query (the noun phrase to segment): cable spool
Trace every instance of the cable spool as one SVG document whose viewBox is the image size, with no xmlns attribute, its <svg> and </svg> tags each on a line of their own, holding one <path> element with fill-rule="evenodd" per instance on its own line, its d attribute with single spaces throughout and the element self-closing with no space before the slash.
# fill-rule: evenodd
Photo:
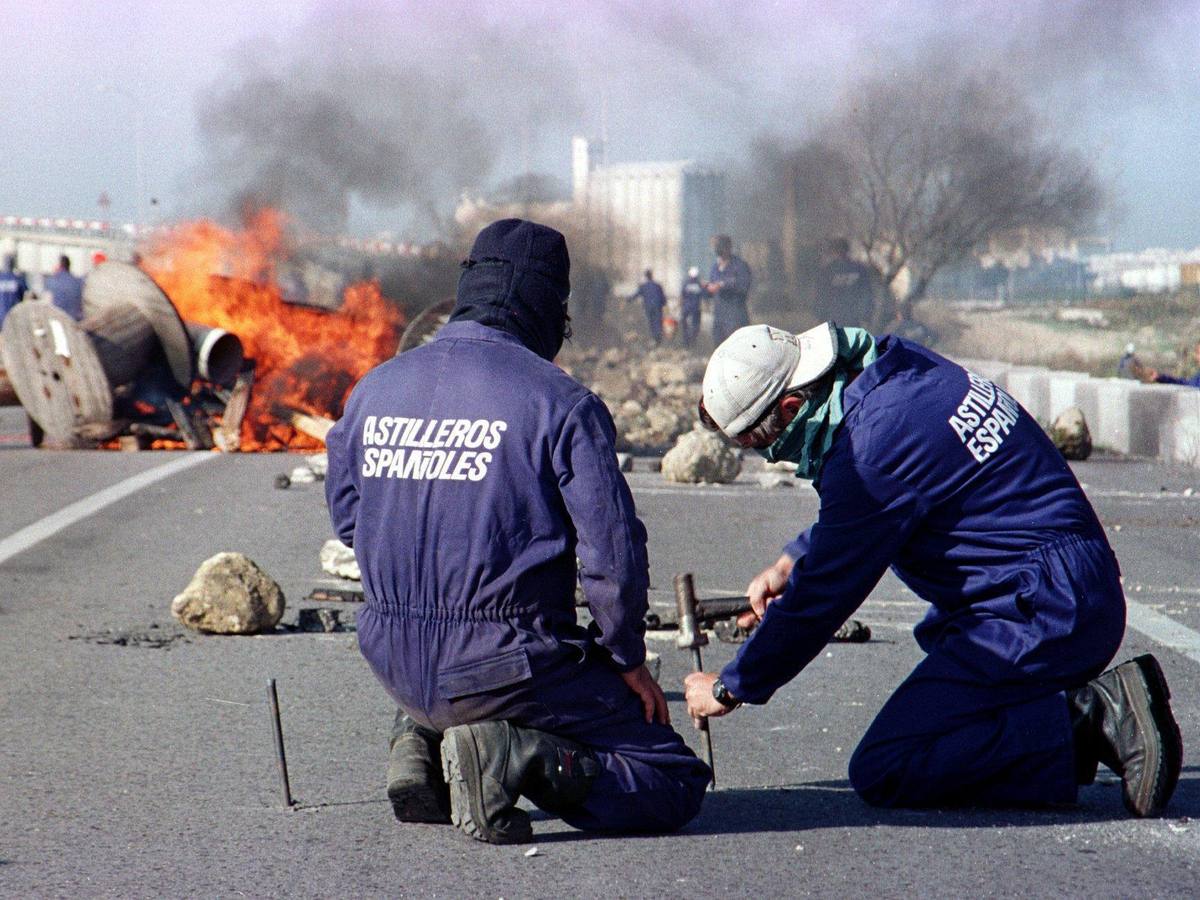
<svg viewBox="0 0 1200 900">
<path fill-rule="evenodd" d="M 106 261 L 90 273 L 84 284 L 82 323 L 47 302 L 26 301 L 13 308 L 3 322 L 1 360 L 21 405 L 52 441 L 67 446 L 110 437 L 122 427 L 113 421 L 114 390 L 134 380 L 145 368 L 158 347 L 162 348 L 171 376 L 183 391 L 190 387 L 194 373 L 192 347 L 182 321 L 168 298 L 148 275 L 132 265 Z"/>
<path fill-rule="evenodd" d="M 451 297 L 438 302 L 421 311 L 409 324 L 402 335 L 397 348 L 396 355 L 422 345 L 431 341 L 439 329 L 448 322 L 456 302 L 455 298 Z"/>
</svg>

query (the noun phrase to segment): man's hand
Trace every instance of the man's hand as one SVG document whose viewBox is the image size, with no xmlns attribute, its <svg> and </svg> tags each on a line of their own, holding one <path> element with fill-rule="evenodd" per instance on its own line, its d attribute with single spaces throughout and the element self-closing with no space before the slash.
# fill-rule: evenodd
<svg viewBox="0 0 1200 900">
<path fill-rule="evenodd" d="M 666 725 L 670 725 L 670 718 L 665 695 L 644 664 L 642 666 L 627 672 L 620 673 L 623 680 L 640 698 L 644 707 L 645 718 L 647 722 L 657 721 Z"/>
<path fill-rule="evenodd" d="M 713 673 L 697 672 L 686 676 L 684 681 L 687 706 L 694 725 L 699 728 L 701 719 L 709 717 L 720 717 L 732 711 L 713 697 L 713 685 L 718 676 Z"/>
<path fill-rule="evenodd" d="M 757 625 L 765 613 L 767 605 L 783 593 L 795 563 L 790 556 L 783 554 L 774 564 L 763 571 L 750 582 L 747 588 L 747 594 L 752 610 L 739 616 L 736 623 L 741 627 L 748 629 Z"/>
<path fill-rule="evenodd" d="M 1131 373 L 1138 379 L 1144 383 L 1155 383 L 1159 375 L 1158 371 L 1150 367 L 1144 365 L 1134 360 L 1131 365 Z"/>
</svg>

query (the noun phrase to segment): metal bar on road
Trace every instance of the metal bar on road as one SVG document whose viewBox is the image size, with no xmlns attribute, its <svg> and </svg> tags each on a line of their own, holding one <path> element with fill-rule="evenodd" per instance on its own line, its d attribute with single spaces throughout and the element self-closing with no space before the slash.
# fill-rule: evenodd
<svg viewBox="0 0 1200 900">
<path fill-rule="evenodd" d="M 281 723 L 275 679 L 271 677 L 268 681 L 268 700 L 271 716 L 273 737 L 281 783 L 282 794 L 285 808 L 292 809 L 294 802 L 291 793 Z"/>
</svg>

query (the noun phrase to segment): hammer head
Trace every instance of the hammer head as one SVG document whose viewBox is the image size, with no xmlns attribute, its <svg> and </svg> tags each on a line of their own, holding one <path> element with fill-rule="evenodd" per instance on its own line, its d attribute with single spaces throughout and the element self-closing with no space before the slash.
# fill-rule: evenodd
<svg viewBox="0 0 1200 900">
<path fill-rule="evenodd" d="M 708 639 L 698 624 L 696 613 L 696 600 L 692 573 L 681 573 L 674 576 L 674 586 L 677 606 L 678 628 L 676 642 L 678 649 L 696 649 L 708 645 Z"/>
</svg>

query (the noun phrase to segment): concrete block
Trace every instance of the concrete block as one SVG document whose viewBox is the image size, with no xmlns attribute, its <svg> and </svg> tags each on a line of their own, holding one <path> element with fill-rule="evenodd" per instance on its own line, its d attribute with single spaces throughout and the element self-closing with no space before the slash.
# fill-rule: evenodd
<svg viewBox="0 0 1200 900">
<path fill-rule="evenodd" d="M 1087 378 L 1076 385 L 1076 404 L 1083 410 L 1089 424 L 1094 445 L 1124 453 L 1129 453 L 1131 445 L 1130 400 L 1133 383 L 1128 380 Z"/>
<path fill-rule="evenodd" d="M 1098 446 L 1131 455 L 1160 459 L 1200 468 L 1200 389 L 1171 385 L 1144 385 L 1128 379 L 1094 378 L 1083 372 L 1055 371 L 994 361 L 962 359 L 956 361 L 970 370 L 991 380 L 1009 393 L 1032 415 L 1044 423 L 1050 423 L 1071 406 L 1080 407 L 1087 421 L 1094 443 Z"/>
<path fill-rule="evenodd" d="M 1200 468 L 1200 391 L 1194 388 L 1178 386 L 1159 386 L 1157 389 L 1168 393 L 1171 397 L 1171 409 L 1166 424 L 1165 447 L 1160 450 L 1160 456 L 1164 455 L 1168 460 Z"/>
<path fill-rule="evenodd" d="M 994 382 L 999 386 L 1003 387 L 1008 371 L 1013 368 L 1012 364 L 993 360 L 959 359 L 954 361 L 971 371 Z"/>
<path fill-rule="evenodd" d="M 1004 389 L 1034 417 L 1040 421 L 1049 422 L 1054 418 L 1050 410 L 1049 378 L 1046 370 L 1028 367 L 1012 368 L 1007 373 Z"/>
<path fill-rule="evenodd" d="M 1168 446 L 1173 425 L 1171 419 L 1175 405 L 1174 391 L 1163 391 L 1161 387 L 1130 382 L 1131 388 L 1127 395 L 1129 431 L 1128 453 L 1137 456 L 1155 458 L 1161 457 Z"/>
<path fill-rule="evenodd" d="M 1078 373 L 1049 371 L 1048 376 L 1048 419 L 1052 420 L 1068 408 L 1072 406 L 1082 406 L 1076 399 L 1076 386 L 1081 381 L 1086 380 L 1086 376 Z M 1090 416 L 1088 410 L 1084 409 L 1085 416 Z"/>
</svg>

